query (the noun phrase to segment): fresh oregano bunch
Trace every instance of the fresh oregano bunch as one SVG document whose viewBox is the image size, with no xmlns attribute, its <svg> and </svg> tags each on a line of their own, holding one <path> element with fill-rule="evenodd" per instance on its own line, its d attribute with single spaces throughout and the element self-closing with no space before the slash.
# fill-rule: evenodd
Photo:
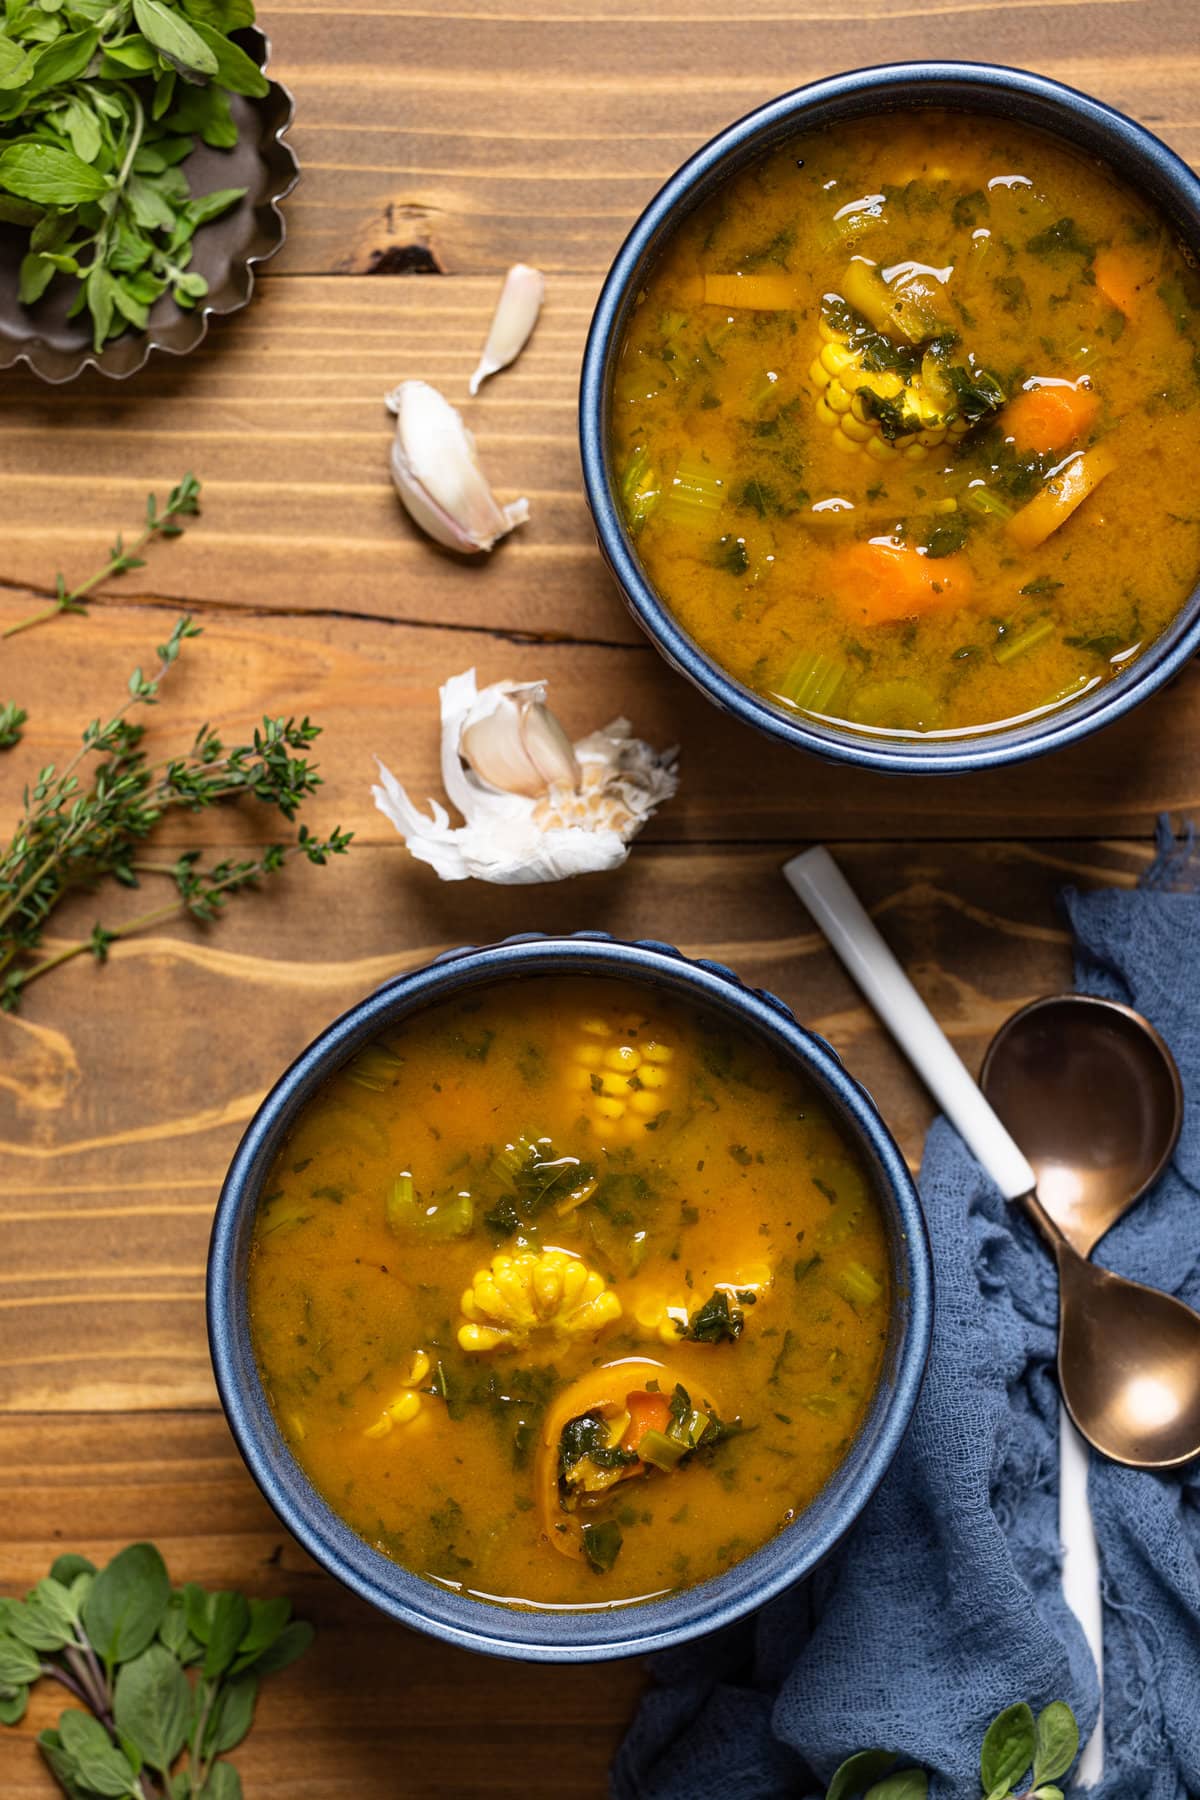
<svg viewBox="0 0 1200 1800">
<path fill-rule="evenodd" d="M 15 1010 L 29 984 L 82 953 L 104 962 L 112 943 L 184 911 L 207 922 L 218 917 L 231 896 L 280 871 L 295 856 L 319 865 L 348 848 L 352 835 L 339 829 L 319 838 L 302 825 L 291 843 L 269 845 L 259 856 L 202 867 L 200 851 L 187 850 L 168 863 L 144 857 L 142 843 L 170 811 L 196 812 L 248 795 L 292 821 L 302 803 L 322 782 L 305 754 L 321 729 L 306 719 L 265 718 L 248 743 L 229 747 L 206 725 L 185 753 L 152 762 L 143 747 L 143 727 L 126 717 L 133 708 L 156 704 L 162 682 L 187 641 L 201 629 L 184 616 L 158 651 L 158 666 L 151 676 L 136 668 L 129 679 L 127 696 L 107 721 L 93 720 L 83 731 L 80 748 L 61 769 L 48 763 L 24 794 L 24 812 L 7 846 L 0 850 L 0 1009 Z M 34 961 L 53 910 L 72 892 L 92 889 L 106 876 L 127 887 L 138 887 L 146 876 L 164 877 L 176 890 L 169 901 L 111 928 L 97 922 L 88 936 Z"/>
<path fill-rule="evenodd" d="M 253 0 L 6 0 L 0 39 L 0 220 L 30 228 L 28 251 L 20 265 L 19 294 L 25 305 L 35 302 L 57 276 L 77 284 L 71 314 L 89 310 L 95 350 L 129 327 L 145 329 L 151 307 L 167 291 L 181 308 L 193 308 L 208 292 L 208 283 L 191 265 L 194 232 L 244 197 L 245 188 L 225 188 L 201 195 L 192 194 L 185 166 L 198 137 L 212 147 L 230 149 L 238 138 L 229 94 L 263 96 L 269 85 L 256 63 L 228 34 L 254 22 Z"/>
<path fill-rule="evenodd" d="M 1027 1703 L 1019 1702 L 1003 1710 L 987 1729 L 981 1749 L 981 1783 L 986 1800 L 1064 1800 L 1063 1791 L 1056 1783 L 1069 1771 L 1079 1749 L 1079 1733 L 1074 1715 L 1068 1704 L 1056 1700 L 1035 1716 Z M 918 1768 L 896 1769 L 897 1757 L 890 1752 L 870 1748 L 852 1755 L 837 1769 L 826 1792 L 826 1800 L 928 1800 L 928 1775 Z"/>
<path fill-rule="evenodd" d="M 240 1776 L 223 1755 L 240 1743 L 251 1726 L 260 1679 L 285 1668 L 307 1649 L 314 1633 L 308 1624 L 291 1620 L 288 1600 L 262 1601 L 233 1592 L 208 1592 L 193 1583 L 175 1590 L 157 1548 L 142 1542 L 125 1548 L 100 1572 L 82 1555 L 63 1555 L 22 1601 L 0 1598 L 0 1723 L 16 1724 L 25 1714 L 30 1687 L 43 1677 L 57 1681 L 83 1706 L 63 1710 L 56 1729 L 42 1730 L 37 1741 L 67 1800 L 242 1800 Z"/>
</svg>

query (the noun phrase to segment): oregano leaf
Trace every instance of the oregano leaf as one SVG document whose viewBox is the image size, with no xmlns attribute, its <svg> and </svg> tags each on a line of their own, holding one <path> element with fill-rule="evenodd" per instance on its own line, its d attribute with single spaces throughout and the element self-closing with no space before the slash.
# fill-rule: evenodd
<svg viewBox="0 0 1200 1800">
<path fill-rule="evenodd" d="M 1003 1792 L 1012 1787 L 1032 1765 L 1035 1747 L 1035 1723 L 1033 1714 L 1027 1703 L 1019 1702 L 1005 1709 L 993 1721 L 985 1735 L 981 1749 L 980 1765 L 982 1784 L 990 1797 L 999 1789 Z"/>
<path fill-rule="evenodd" d="M 1035 1786 L 1054 1781 L 1070 1769 L 1079 1748 L 1079 1730 L 1074 1714 L 1066 1702 L 1056 1701 L 1046 1706 L 1038 1715 L 1035 1727 L 1035 1751 L 1033 1759 L 1033 1781 Z"/>
<path fill-rule="evenodd" d="M 167 1770 L 186 1742 L 191 1714 L 192 1698 L 190 1685 L 176 1656 L 162 1643 L 153 1643 L 135 1659 L 122 1665 L 115 1683 L 113 1714 L 118 1730 L 135 1745 L 145 1761 L 158 1770 Z"/>
<path fill-rule="evenodd" d="M 923 1770 L 910 1768 L 888 1776 L 867 1790 L 863 1800 L 928 1800 L 928 1777 Z"/>
<path fill-rule="evenodd" d="M 153 1641 L 165 1613 L 171 1592 L 169 1578 L 161 1556 L 155 1546 L 140 1542 L 120 1552 L 95 1578 L 83 1606 L 83 1622 L 91 1643 L 109 1667 L 137 1656 Z"/>
<path fill-rule="evenodd" d="M 894 1753 L 877 1749 L 859 1751 L 844 1761 L 834 1773 L 826 1792 L 826 1800 L 852 1800 L 863 1792 L 868 1785 L 885 1775 L 894 1767 L 896 1760 Z"/>
</svg>

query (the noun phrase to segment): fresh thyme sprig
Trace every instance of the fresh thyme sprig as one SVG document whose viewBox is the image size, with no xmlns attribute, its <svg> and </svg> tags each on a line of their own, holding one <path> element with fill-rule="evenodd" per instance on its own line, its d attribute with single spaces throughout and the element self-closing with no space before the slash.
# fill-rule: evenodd
<svg viewBox="0 0 1200 1800">
<path fill-rule="evenodd" d="M 24 796 L 24 813 L 7 847 L 0 854 L 0 1009 L 14 1011 L 30 983 L 84 952 L 104 961 L 113 942 L 184 912 L 207 922 L 218 918 L 230 898 L 280 870 L 296 856 L 318 865 L 347 849 L 352 836 L 337 829 L 321 838 L 302 825 L 291 843 L 273 844 L 253 859 L 222 861 L 203 869 L 199 850 L 184 851 L 172 864 L 138 861 L 138 847 L 171 810 L 198 811 L 249 795 L 292 821 L 304 800 L 322 784 L 314 764 L 302 754 L 320 733 L 309 719 L 264 718 L 249 743 L 229 747 L 205 724 L 185 754 L 151 762 L 142 746 L 144 727 L 128 720 L 132 708 L 157 704 L 161 684 L 187 640 L 200 630 L 185 616 L 158 650 L 158 667 L 148 676 L 138 667 L 130 677 L 128 695 L 107 721 L 93 720 L 83 732 L 80 748 L 61 770 L 47 764 Z M 51 913 L 69 893 L 93 888 L 106 876 L 127 887 L 138 887 L 145 875 L 163 876 L 174 883 L 175 897 L 136 918 L 111 927 L 97 923 L 88 936 L 35 961 Z M 81 768 L 90 757 L 99 758 L 89 784 L 81 778 Z"/>
<path fill-rule="evenodd" d="M 222 1758 L 244 1738 L 252 1723 L 260 1679 L 290 1666 L 312 1643 L 312 1627 L 292 1619 L 287 1599 L 261 1600 L 233 1592 L 207 1592 L 194 1583 L 174 1590 L 158 1549 L 142 1542 L 125 1548 L 99 1573 L 85 1556 L 63 1554 L 23 1600 L 0 1598 L 0 1724 L 16 1725 L 26 1712 L 30 1687 L 43 1677 L 57 1681 L 80 1704 L 61 1713 L 57 1728 L 40 1731 L 37 1743 L 68 1800 L 185 1800 L 241 1800 L 242 1786 L 235 1766 Z"/>
<path fill-rule="evenodd" d="M 106 563 L 76 588 L 68 592 L 62 572 L 56 575 L 56 596 L 53 602 L 0 631 L 0 639 L 7 639 L 67 613 L 84 614 L 88 610 L 83 602 L 102 582 L 146 565 L 141 553 L 155 537 L 172 538 L 182 534 L 181 518 L 198 514 L 201 483 L 189 472 L 171 491 L 161 513 L 154 492 L 147 496 L 144 527 L 131 546 L 126 548 L 122 535 L 118 532 Z M 12 707 L 11 701 L 0 716 L 0 748 L 8 747 L 17 739 L 2 735 L 7 715 Z M 23 723 L 26 715 L 22 712 L 15 725 Z"/>
<path fill-rule="evenodd" d="M 28 717 L 27 712 L 13 701 L 0 704 L 0 750 L 12 748 L 21 740 L 22 728 Z"/>
</svg>

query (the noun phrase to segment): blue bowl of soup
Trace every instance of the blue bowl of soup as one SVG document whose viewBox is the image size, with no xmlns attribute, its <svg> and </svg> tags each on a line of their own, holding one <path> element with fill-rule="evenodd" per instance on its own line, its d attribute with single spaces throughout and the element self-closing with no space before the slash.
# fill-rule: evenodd
<svg viewBox="0 0 1200 1800">
<path fill-rule="evenodd" d="M 930 1343 L 933 1296 L 927 1229 L 906 1163 L 871 1099 L 825 1042 L 799 1025 L 786 1005 L 717 964 L 689 960 L 667 945 L 579 934 L 458 951 L 386 985 L 332 1023 L 280 1078 L 249 1125 L 224 1184 L 213 1227 L 206 1287 L 210 1346 L 221 1403 L 248 1468 L 280 1520 L 328 1573 L 399 1621 L 469 1649 L 530 1661 L 598 1661 L 677 1645 L 743 1617 L 811 1571 L 848 1531 L 885 1474 L 914 1412 Z M 481 1158 L 466 1157 L 484 1110 L 500 1117 Z"/>
<path fill-rule="evenodd" d="M 580 432 L 586 490 L 600 548 L 633 614 L 668 661 L 720 707 L 775 739 L 832 760 L 901 773 L 952 773 L 1017 762 L 1087 736 L 1164 686 L 1200 646 L 1200 524 L 1186 497 L 1200 444 L 1200 180 L 1150 131 L 1091 97 L 1028 71 L 949 62 L 893 65 L 841 74 L 787 94 L 733 124 L 694 155 L 647 206 L 617 255 L 596 306 L 581 373 Z"/>
</svg>

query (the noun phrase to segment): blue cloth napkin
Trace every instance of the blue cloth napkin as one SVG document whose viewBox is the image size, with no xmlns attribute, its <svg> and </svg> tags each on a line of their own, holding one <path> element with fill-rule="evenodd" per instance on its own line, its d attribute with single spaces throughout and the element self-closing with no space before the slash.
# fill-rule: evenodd
<svg viewBox="0 0 1200 1800">
<path fill-rule="evenodd" d="M 1058 1396 L 1053 1377 L 1056 1301 L 1052 1264 L 1021 1212 L 1007 1206 L 943 1119 L 930 1132 L 919 1182 L 935 1253 L 937 1313 L 929 1371 L 911 1428 L 889 1475 L 842 1548 L 813 1577 L 736 1628 L 654 1660 L 655 1682 L 615 1760 L 611 1789 L 617 1800 L 794 1800 L 820 1792 L 839 1761 L 858 1747 L 887 1747 L 931 1771 L 932 1800 L 979 1800 L 978 1746 L 990 1718 L 1014 1700 L 1070 1702 L 1086 1737 L 1097 1715 L 1098 1681 L 1080 1629 L 1060 1596 L 1057 1522 Z M 1160 1476 L 1133 1472 L 1093 1458 L 1090 1487 L 1104 1580 L 1106 1772 L 1093 1800 L 1183 1800 L 1200 1795 L 1200 1466 Z M 1078 988 L 1126 1001 L 1150 1018 L 1173 1047 L 1190 1105 L 1174 1166 L 1099 1248 L 1098 1260 L 1200 1306 L 1200 905 L 1190 840 L 1178 845 L 1164 829 L 1158 860 L 1140 889 L 1062 896 L 1075 937 Z"/>
</svg>

